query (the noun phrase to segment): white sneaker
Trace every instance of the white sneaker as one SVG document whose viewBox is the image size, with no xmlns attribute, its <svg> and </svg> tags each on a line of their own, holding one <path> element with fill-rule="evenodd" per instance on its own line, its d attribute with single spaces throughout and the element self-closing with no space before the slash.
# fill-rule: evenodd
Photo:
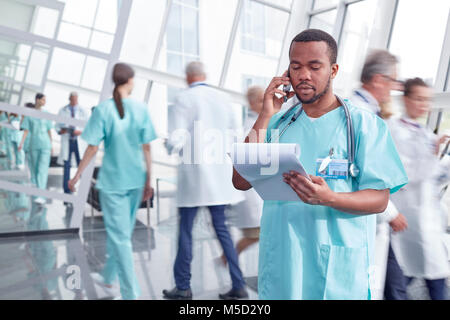
<svg viewBox="0 0 450 320">
<path fill-rule="evenodd" d="M 35 199 L 34 202 L 38 204 L 46 204 L 46 199 L 42 198 L 43 197 L 39 197 Z"/>
<path fill-rule="evenodd" d="M 95 283 L 100 286 L 107 296 L 113 297 L 115 298 L 120 297 L 119 289 L 117 286 L 113 285 L 109 285 L 105 283 L 104 278 L 101 274 L 95 272 L 90 274 Z"/>
</svg>

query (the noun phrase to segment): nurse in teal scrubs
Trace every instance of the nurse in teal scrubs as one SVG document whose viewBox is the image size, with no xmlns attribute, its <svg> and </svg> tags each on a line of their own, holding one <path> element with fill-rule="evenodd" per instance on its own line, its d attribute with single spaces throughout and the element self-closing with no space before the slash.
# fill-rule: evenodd
<svg viewBox="0 0 450 320">
<path fill-rule="evenodd" d="M 69 181 L 69 188 L 75 192 L 75 185 L 79 180 L 83 171 L 98 151 L 99 144 L 103 141 L 105 149 L 102 166 L 100 170 L 96 187 L 100 190 L 100 202 L 104 216 L 104 221 L 107 234 L 107 260 L 101 279 L 104 285 L 110 287 L 118 276 L 121 294 L 123 299 L 136 299 L 140 295 L 140 291 L 134 269 L 131 238 L 135 223 L 137 210 L 142 200 L 146 201 L 152 196 L 153 190 L 150 185 L 150 172 L 151 166 L 150 143 L 156 136 L 146 105 L 133 100 L 129 98 L 134 85 L 134 70 L 124 64 L 116 64 L 113 71 L 113 80 L 115 84 L 113 99 L 105 101 L 96 107 L 83 132 L 82 137 L 89 145 L 85 153 L 75 177 Z"/>
<path fill-rule="evenodd" d="M 301 148 L 300 160 L 312 181 L 295 172 L 284 172 L 284 180 L 298 195 L 299 201 L 265 201 L 261 223 L 258 284 L 259 298 L 267 299 L 370 299 L 370 278 L 373 271 L 373 262 L 376 218 L 375 213 L 383 212 L 387 205 L 389 196 L 407 183 L 407 177 L 389 132 L 384 122 L 368 112 L 347 103 L 355 134 L 355 164 L 361 170 L 359 174 L 350 175 L 349 165 L 344 165 L 343 169 L 324 178 L 319 176 L 318 163 L 331 154 L 332 165 L 348 160 L 347 131 L 347 120 L 344 108 L 333 93 L 332 83 L 338 72 L 336 41 L 324 31 L 309 29 L 299 34 L 293 40 L 290 51 L 289 77 L 287 72 L 281 77 L 275 77 L 265 92 L 264 107 L 253 128 L 256 132 L 267 130 L 266 141 L 299 144 Z M 289 99 L 295 95 L 301 103 L 282 120 L 283 112 L 279 112 L 285 97 Z M 236 188 L 244 190 L 252 187 L 235 170 L 233 180 Z M 287 94 L 278 87 L 291 84 L 294 91 Z M 264 143 L 263 135 L 255 135 L 251 142 Z M 292 117 L 301 107 L 303 112 L 288 126 Z"/>
<path fill-rule="evenodd" d="M 14 159 L 15 169 L 21 168 L 24 164 L 25 158 L 24 151 L 18 149 L 19 146 L 22 139 L 23 133 L 20 129 L 20 117 L 16 114 L 9 114 L 9 123 L 13 125 L 15 129 L 9 129 L 9 139 L 11 146 L 12 150 L 11 155 L 11 161 L 14 153 Z"/>
<path fill-rule="evenodd" d="M 8 139 L 7 135 L 8 131 L 7 128 L 0 126 L 0 155 L 3 156 L 8 156 L 9 153 L 7 143 L 8 145 Z M 8 115 L 6 112 L 2 111 L 0 111 L 0 122 L 6 123 L 8 120 Z"/>
<path fill-rule="evenodd" d="M 19 151 L 23 150 L 25 142 L 29 136 L 28 146 L 31 165 L 31 182 L 39 189 L 47 189 L 48 174 L 51 158 L 52 144 L 51 129 L 53 128 L 53 124 L 50 120 L 25 117 L 21 125 L 21 129 L 24 131 L 22 139 L 19 147 Z M 35 109 L 40 110 L 45 106 L 46 100 L 45 95 L 38 93 L 36 96 L 36 102 Z M 45 203 L 44 199 L 39 197 L 34 200 L 39 203 Z"/>
</svg>

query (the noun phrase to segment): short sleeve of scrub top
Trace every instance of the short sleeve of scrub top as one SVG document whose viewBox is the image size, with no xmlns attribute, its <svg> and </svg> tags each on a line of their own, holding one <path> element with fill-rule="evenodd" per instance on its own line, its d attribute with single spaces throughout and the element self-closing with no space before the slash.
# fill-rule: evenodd
<svg viewBox="0 0 450 320">
<path fill-rule="evenodd" d="M 25 117 L 23 120 L 22 124 L 21 125 L 21 129 L 24 130 L 30 131 L 30 119 L 29 117 Z"/>
<path fill-rule="evenodd" d="M 157 137 L 154 128 L 152 124 L 151 118 L 148 112 L 144 112 L 143 121 L 143 127 L 141 131 L 141 144 L 146 144 L 156 139 Z"/>
<path fill-rule="evenodd" d="M 50 130 L 54 128 L 54 126 L 52 122 L 51 121 L 47 121 L 47 130 Z"/>
<path fill-rule="evenodd" d="M 384 120 L 376 116 L 363 116 L 355 123 L 356 147 L 355 162 L 361 172 L 357 178 L 359 190 L 370 189 L 380 190 L 389 189 L 391 194 L 396 192 L 409 182 L 407 176 L 394 142 L 389 130 Z M 363 110 L 360 112 L 367 112 Z"/>
<path fill-rule="evenodd" d="M 102 116 L 100 108 L 96 107 L 90 117 L 87 124 L 82 133 L 82 138 L 90 145 L 94 146 L 98 146 L 105 137 L 105 128 L 104 117 Z"/>
</svg>

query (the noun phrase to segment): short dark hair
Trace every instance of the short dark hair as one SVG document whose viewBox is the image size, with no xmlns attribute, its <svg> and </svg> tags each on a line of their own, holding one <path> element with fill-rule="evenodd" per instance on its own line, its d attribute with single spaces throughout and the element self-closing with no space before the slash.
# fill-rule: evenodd
<svg viewBox="0 0 450 320">
<path fill-rule="evenodd" d="M 42 93 L 37 93 L 35 97 L 36 100 L 41 99 L 46 96 Z"/>
<path fill-rule="evenodd" d="M 25 107 L 30 108 L 35 108 L 35 105 L 33 103 L 29 102 L 25 104 Z"/>
<path fill-rule="evenodd" d="M 289 53 L 291 52 L 292 46 L 294 42 L 307 42 L 318 41 L 316 42 L 324 41 L 328 47 L 330 63 L 334 65 L 337 61 L 338 48 L 336 41 L 331 35 L 321 30 L 317 29 L 307 29 L 295 36 L 291 43 Z"/>
<path fill-rule="evenodd" d="M 413 88 L 414 87 L 418 86 L 425 87 L 429 88 L 430 86 L 422 79 L 418 77 L 410 79 L 409 79 L 404 82 L 404 96 L 408 97 L 411 95 Z"/>
</svg>

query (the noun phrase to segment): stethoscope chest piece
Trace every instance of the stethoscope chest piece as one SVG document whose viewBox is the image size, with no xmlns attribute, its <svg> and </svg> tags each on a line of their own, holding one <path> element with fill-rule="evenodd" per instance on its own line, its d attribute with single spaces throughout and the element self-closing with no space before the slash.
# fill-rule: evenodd
<svg viewBox="0 0 450 320">
<path fill-rule="evenodd" d="M 359 176 L 360 172 L 359 168 L 353 163 L 351 164 L 350 164 L 349 168 L 349 172 L 352 177 L 355 178 Z"/>
</svg>

